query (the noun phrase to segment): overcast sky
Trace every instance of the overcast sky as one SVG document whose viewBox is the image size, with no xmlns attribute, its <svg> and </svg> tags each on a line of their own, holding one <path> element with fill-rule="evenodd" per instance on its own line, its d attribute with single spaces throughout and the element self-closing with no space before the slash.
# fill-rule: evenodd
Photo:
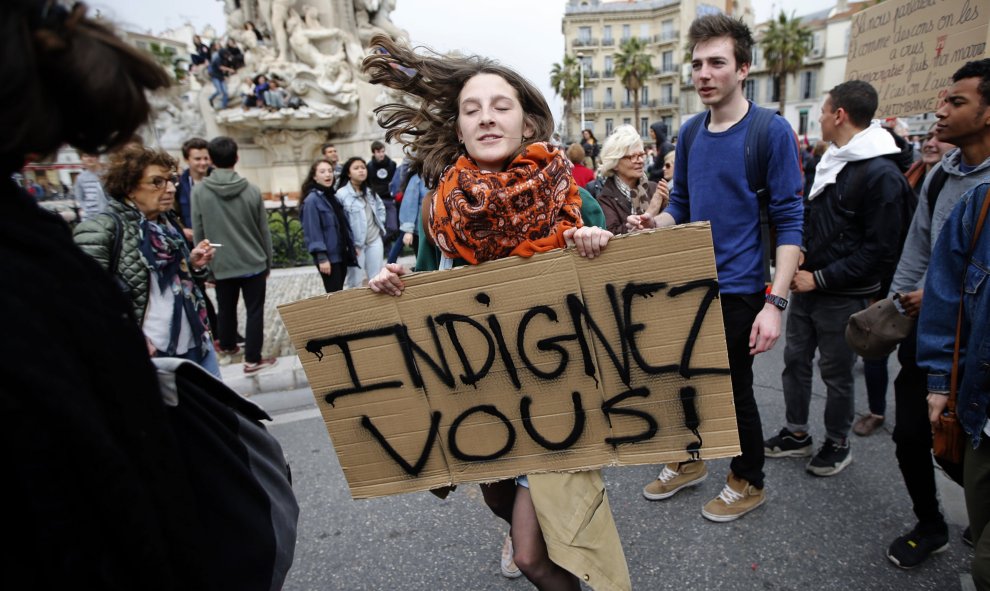
<svg viewBox="0 0 990 591">
<path fill-rule="evenodd" d="M 453 50 L 490 57 L 517 70 L 540 88 L 557 114 L 561 108 L 549 85 L 549 74 L 552 64 L 561 61 L 564 48 L 561 21 L 566 0 L 396 0 L 397 7 L 392 16 L 393 22 L 408 31 L 414 44 L 427 46 L 442 52 Z M 155 33 L 190 22 L 199 29 L 210 23 L 220 32 L 224 29 L 223 2 L 218 0 L 93 0 L 90 5 L 111 19 L 131 29 Z M 758 22 L 768 19 L 782 9 L 789 13 L 806 14 L 834 4 L 834 0 L 753 0 Z"/>
</svg>

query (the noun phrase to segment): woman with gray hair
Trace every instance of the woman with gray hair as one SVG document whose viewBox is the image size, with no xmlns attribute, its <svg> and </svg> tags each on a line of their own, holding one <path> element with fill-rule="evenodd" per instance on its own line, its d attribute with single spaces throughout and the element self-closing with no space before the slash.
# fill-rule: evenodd
<svg viewBox="0 0 990 591">
<path fill-rule="evenodd" d="M 603 143 L 600 154 L 601 162 L 599 174 L 606 179 L 597 199 L 605 215 L 606 229 L 616 234 L 629 232 L 626 222 L 628 216 L 645 212 L 660 212 L 666 207 L 669 197 L 669 191 L 666 182 L 655 183 L 648 180 L 645 174 L 646 153 L 642 139 L 632 125 L 624 125 L 617 128 Z"/>
</svg>

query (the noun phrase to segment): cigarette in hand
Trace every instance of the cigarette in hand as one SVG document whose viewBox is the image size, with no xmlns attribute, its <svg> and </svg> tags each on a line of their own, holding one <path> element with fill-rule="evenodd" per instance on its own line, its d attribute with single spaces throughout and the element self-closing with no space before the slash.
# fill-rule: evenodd
<svg viewBox="0 0 990 591">
<path fill-rule="evenodd" d="M 214 243 L 210 242 L 209 245 L 210 246 L 214 248 L 222 247 L 223 245 L 220 243 Z"/>
</svg>

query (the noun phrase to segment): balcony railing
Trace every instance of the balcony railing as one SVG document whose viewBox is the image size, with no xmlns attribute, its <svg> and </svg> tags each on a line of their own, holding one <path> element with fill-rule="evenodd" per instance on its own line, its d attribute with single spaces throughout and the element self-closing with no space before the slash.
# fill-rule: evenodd
<svg viewBox="0 0 990 591">
<path fill-rule="evenodd" d="M 614 71 L 613 69 L 605 69 L 603 73 L 603 77 L 606 78 L 612 78 L 615 76 Z"/>
<path fill-rule="evenodd" d="M 610 47 L 614 46 L 616 42 L 614 38 L 613 37 L 609 37 L 607 38 L 603 38 L 600 44 L 604 47 Z"/>
<path fill-rule="evenodd" d="M 572 47 L 589 47 L 598 45 L 597 39 L 593 38 L 585 38 L 580 37 L 572 39 Z"/>
<path fill-rule="evenodd" d="M 671 31 L 669 32 L 665 32 L 654 36 L 654 43 L 663 43 L 676 42 L 679 38 L 679 31 Z"/>
<path fill-rule="evenodd" d="M 600 72 L 595 70 L 589 69 L 584 69 L 584 76 L 586 80 L 591 79 L 596 79 L 601 77 Z"/>
</svg>

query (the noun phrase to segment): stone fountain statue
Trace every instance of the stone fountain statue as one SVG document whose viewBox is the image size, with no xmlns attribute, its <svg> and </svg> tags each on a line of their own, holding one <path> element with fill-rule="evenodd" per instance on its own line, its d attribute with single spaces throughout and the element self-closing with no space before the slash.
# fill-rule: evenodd
<svg viewBox="0 0 990 591">
<path fill-rule="evenodd" d="M 230 103 L 227 109 L 213 111 L 206 99 L 212 91 L 207 83 L 194 104 L 186 106 L 186 112 L 199 108 L 207 137 L 226 135 L 234 137 L 241 146 L 239 170 L 263 189 L 274 193 L 296 190 L 322 143 L 331 138 L 343 159 L 352 155 L 368 156 L 370 142 L 384 137 L 371 112 L 377 105 L 399 99 L 392 92 L 370 85 L 359 69 L 372 35 L 380 32 L 396 38 L 408 38 L 407 34 L 391 22 L 390 13 L 395 9 L 395 0 L 226 0 L 227 37 L 234 39 L 243 50 L 245 66 L 227 80 Z M 262 74 L 287 91 L 295 108 L 270 109 L 241 107 L 242 93 L 252 93 L 252 78 Z M 177 112 L 180 108 L 165 108 L 159 111 L 174 123 L 183 119 Z M 263 41 L 248 27 L 248 23 L 263 34 Z"/>
</svg>

